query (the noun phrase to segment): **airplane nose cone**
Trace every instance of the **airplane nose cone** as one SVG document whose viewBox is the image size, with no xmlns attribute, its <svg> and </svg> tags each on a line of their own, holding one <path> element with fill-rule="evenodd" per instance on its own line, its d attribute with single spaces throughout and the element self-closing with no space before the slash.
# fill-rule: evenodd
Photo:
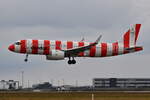
<svg viewBox="0 0 150 100">
<path fill-rule="evenodd" d="M 10 51 L 14 51 L 15 47 L 13 44 L 8 47 L 8 48 Z"/>
</svg>

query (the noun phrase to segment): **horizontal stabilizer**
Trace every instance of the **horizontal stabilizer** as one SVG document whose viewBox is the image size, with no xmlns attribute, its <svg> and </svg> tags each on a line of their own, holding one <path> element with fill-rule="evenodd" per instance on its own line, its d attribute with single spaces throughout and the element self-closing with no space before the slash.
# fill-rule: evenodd
<svg viewBox="0 0 150 100">
<path fill-rule="evenodd" d="M 141 46 L 135 46 L 137 47 L 125 48 L 125 51 L 130 51 L 128 52 L 137 51 L 143 50 L 143 47 Z"/>
</svg>

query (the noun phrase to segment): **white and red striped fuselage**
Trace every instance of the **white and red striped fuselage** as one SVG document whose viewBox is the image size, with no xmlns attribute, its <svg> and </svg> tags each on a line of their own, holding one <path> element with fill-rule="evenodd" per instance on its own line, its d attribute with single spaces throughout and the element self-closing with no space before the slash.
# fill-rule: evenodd
<svg viewBox="0 0 150 100">
<path fill-rule="evenodd" d="M 11 51 L 18 52 L 16 53 L 32 54 L 47 55 L 51 55 L 52 52 L 50 51 L 55 50 L 65 50 L 73 48 L 75 48 L 88 45 L 92 43 L 88 42 L 83 42 L 67 41 L 51 40 L 34 40 L 29 39 L 25 40 L 21 40 L 17 42 L 20 42 L 20 45 L 11 45 Z M 92 48 L 83 52 L 79 53 L 78 56 L 79 57 L 101 57 L 114 56 L 128 53 L 142 50 L 143 49 L 139 47 L 129 52 L 130 51 L 125 50 L 125 48 L 129 48 L 127 47 L 129 46 L 124 43 L 120 43 L 117 42 L 113 43 L 100 43 L 95 46 L 92 46 Z"/>
</svg>

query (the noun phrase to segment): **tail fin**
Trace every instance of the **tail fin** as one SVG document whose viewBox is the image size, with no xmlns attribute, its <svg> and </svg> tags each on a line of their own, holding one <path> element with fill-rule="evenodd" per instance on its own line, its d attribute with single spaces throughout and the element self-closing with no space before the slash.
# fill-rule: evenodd
<svg viewBox="0 0 150 100">
<path fill-rule="evenodd" d="M 141 25 L 142 24 L 136 24 L 132 26 L 124 35 L 123 39 L 124 47 L 126 48 L 135 47 L 136 45 L 137 40 L 138 38 L 139 32 Z"/>
</svg>

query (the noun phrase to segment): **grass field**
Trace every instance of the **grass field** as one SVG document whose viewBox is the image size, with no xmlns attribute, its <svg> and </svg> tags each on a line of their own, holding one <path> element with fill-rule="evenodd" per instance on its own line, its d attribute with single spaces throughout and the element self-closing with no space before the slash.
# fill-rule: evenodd
<svg viewBox="0 0 150 100">
<path fill-rule="evenodd" d="M 150 100 L 150 92 L 145 92 L 145 93 L 143 92 L 139 93 L 141 92 L 41 92 L 37 93 L 33 92 L 0 92 L 0 100 L 93 100 L 91 98 L 92 93 L 94 94 L 94 100 Z"/>
</svg>

